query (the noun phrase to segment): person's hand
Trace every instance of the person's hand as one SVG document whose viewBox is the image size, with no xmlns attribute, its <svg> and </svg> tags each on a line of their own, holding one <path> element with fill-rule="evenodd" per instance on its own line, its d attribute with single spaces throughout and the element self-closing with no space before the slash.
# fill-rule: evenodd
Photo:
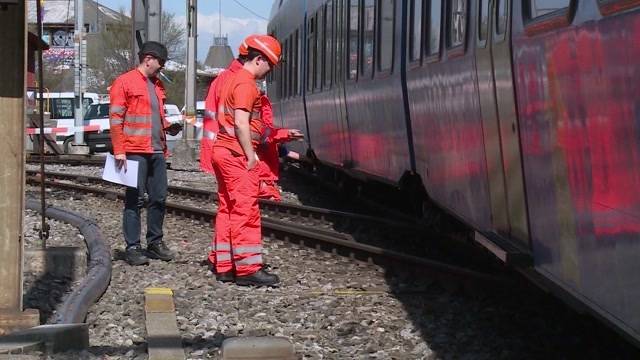
<svg viewBox="0 0 640 360">
<path fill-rule="evenodd" d="M 258 155 L 254 153 L 253 156 L 250 156 L 248 157 L 247 168 L 249 170 L 253 169 L 255 167 L 259 161 Z"/>
<path fill-rule="evenodd" d="M 293 140 L 302 140 L 304 137 L 304 135 L 300 130 L 296 129 L 289 129 L 289 134 L 288 132 L 289 137 Z"/>
<path fill-rule="evenodd" d="M 124 167 L 124 169 L 125 173 L 127 169 L 126 154 L 118 154 L 113 157 L 115 157 L 116 165 L 117 169 L 119 170 Z"/>
<path fill-rule="evenodd" d="M 178 134 L 183 129 L 183 125 L 179 123 L 175 122 L 177 123 L 173 123 L 168 127 L 165 130 L 169 135 L 174 136 Z"/>
</svg>

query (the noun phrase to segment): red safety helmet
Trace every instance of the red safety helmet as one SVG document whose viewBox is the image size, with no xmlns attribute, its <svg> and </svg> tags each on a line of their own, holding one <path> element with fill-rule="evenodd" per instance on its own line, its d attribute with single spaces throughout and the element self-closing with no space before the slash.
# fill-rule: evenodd
<svg viewBox="0 0 640 360">
<path fill-rule="evenodd" d="M 239 48 L 239 55 L 248 55 L 248 49 L 252 48 L 264 54 L 269 60 L 272 64 L 277 65 L 280 60 L 281 52 L 281 46 L 277 39 L 271 36 L 267 35 L 249 35 L 241 44 Z"/>
</svg>

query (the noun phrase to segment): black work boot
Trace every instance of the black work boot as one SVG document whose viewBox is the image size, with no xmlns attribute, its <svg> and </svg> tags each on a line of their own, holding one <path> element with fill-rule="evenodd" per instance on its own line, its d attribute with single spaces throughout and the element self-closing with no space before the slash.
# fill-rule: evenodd
<svg viewBox="0 0 640 360">
<path fill-rule="evenodd" d="M 275 285 L 279 283 L 279 279 L 277 275 L 267 273 L 263 268 L 258 271 L 252 274 L 244 276 L 236 276 L 235 281 L 237 285 L 246 286 L 271 286 Z"/>
<path fill-rule="evenodd" d="M 158 259 L 165 261 L 169 261 L 174 259 L 174 254 L 162 241 L 158 241 L 149 245 L 147 248 L 147 255 L 149 258 Z"/>
<path fill-rule="evenodd" d="M 136 266 L 149 264 L 149 259 L 146 257 L 144 252 L 141 247 L 137 246 L 138 247 L 133 247 L 126 250 L 125 259 L 129 265 Z"/>
<path fill-rule="evenodd" d="M 220 273 L 216 273 L 216 279 L 221 282 L 233 282 L 235 278 L 234 275 L 233 271 L 227 271 L 229 272 Z"/>
</svg>

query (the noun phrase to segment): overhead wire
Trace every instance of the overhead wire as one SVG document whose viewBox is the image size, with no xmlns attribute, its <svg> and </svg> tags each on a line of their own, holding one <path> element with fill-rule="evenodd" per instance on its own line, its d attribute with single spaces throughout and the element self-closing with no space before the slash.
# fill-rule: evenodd
<svg viewBox="0 0 640 360">
<path fill-rule="evenodd" d="M 235 3 L 247 11 L 256 16 L 264 20 L 268 20 L 268 19 L 258 14 L 246 6 L 241 3 L 237 0 L 233 0 Z"/>
</svg>

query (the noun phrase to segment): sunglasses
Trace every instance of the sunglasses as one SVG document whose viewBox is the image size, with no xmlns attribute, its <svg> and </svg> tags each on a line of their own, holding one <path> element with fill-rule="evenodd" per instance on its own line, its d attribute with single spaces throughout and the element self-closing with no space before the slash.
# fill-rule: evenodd
<svg viewBox="0 0 640 360">
<path fill-rule="evenodd" d="M 159 64 L 159 65 L 163 67 L 165 65 L 166 61 L 166 60 L 161 59 L 152 55 L 148 55 L 149 57 L 157 60 Z"/>
</svg>

